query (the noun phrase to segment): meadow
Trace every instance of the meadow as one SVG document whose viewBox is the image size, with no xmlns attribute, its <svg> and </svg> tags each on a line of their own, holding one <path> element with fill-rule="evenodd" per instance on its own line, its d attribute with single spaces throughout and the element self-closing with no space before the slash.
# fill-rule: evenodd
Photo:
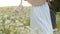
<svg viewBox="0 0 60 34">
<path fill-rule="evenodd" d="M 29 24 L 30 21 L 29 16 L 30 12 L 28 11 L 30 11 L 28 7 L 24 7 L 24 16 L 22 17 L 21 18 L 19 13 L 14 11 L 16 7 L 17 6 L 9 6 L 11 7 L 7 6 L 9 7 L 0 7 L 0 34 L 24 34 L 24 33 L 28 34 L 30 31 L 30 25 L 29 27 L 30 23 Z M 56 12 L 56 21 L 58 30 L 60 30 L 60 12 Z"/>
</svg>

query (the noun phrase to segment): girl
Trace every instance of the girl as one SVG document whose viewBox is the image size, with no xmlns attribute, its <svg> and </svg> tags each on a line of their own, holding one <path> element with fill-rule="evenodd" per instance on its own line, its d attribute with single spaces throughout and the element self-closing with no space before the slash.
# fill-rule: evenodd
<svg viewBox="0 0 60 34">
<path fill-rule="evenodd" d="M 47 0 L 25 0 L 32 4 L 30 15 L 30 21 L 31 19 L 30 24 L 30 25 L 32 29 L 32 34 L 37 34 L 35 33 L 39 34 L 37 33 L 42 34 L 53 34 L 53 31 L 51 30 L 53 30 L 51 22 L 50 13 L 49 7 L 47 2 L 45 1 Z"/>
</svg>

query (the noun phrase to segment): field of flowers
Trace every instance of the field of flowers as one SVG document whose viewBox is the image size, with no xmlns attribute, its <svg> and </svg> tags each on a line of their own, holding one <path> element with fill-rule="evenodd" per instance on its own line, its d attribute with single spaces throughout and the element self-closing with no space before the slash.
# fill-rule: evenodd
<svg viewBox="0 0 60 34">
<path fill-rule="evenodd" d="M 1 33 L 6 34 L 24 34 L 24 33 L 28 34 L 29 30 L 29 20 L 30 22 L 29 17 L 29 11 L 27 14 L 27 10 L 28 12 L 29 10 L 26 6 L 24 9 L 25 13 L 24 11 L 24 17 L 20 17 L 19 13 L 18 13 L 13 10 L 17 7 L 0 7 L 0 34 L 3 34 Z"/>
<path fill-rule="evenodd" d="M 28 34 L 30 30 L 30 26 L 28 25 L 30 25 L 29 21 L 30 23 L 29 16 L 29 11 L 30 11 L 28 7 L 25 7 L 24 10 L 24 16 L 22 17 L 20 17 L 19 13 L 18 13 L 14 11 L 16 7 L 12 7 L 14 6 L 10 7 L 0 7 L 0 34 Z M 57 21 L 56 19 L 57 23 L 57 28 L 60 29 L 60 20 L 59 22 L 60 18 L 60 13 L 58 11 L 57 14 Z"/>
</svg>

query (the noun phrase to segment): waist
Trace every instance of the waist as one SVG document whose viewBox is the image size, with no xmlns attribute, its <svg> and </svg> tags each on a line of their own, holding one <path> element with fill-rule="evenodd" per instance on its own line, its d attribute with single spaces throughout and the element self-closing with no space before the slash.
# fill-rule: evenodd
<svg viewBox="0 0 60 34">
<path fill-rule="evenodd" d="M 47 1 L 45 0 L 27 0 L 28 2 L 34 6 L 42 5 Z"/>
<path fill-rule="evenodd" d="M 38 7 L 46 5 L 48 5 L 48 2 L 46 2 L 44 3 L 40 5 L 41 4 L 37 5 L 32 5 L 32 7 Z"/>
</svg>

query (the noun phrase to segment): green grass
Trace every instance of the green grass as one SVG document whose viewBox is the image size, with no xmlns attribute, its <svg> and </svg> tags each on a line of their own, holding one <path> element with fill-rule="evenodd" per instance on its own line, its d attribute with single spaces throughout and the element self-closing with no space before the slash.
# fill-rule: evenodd
<svg viewBox="0 0 60 34">
<path fill-rule="evenodd" d="M 56 19 L 57 27 L 60 31 L 60 12 L 57 12 L 56 15 Z"/>
</svg>

